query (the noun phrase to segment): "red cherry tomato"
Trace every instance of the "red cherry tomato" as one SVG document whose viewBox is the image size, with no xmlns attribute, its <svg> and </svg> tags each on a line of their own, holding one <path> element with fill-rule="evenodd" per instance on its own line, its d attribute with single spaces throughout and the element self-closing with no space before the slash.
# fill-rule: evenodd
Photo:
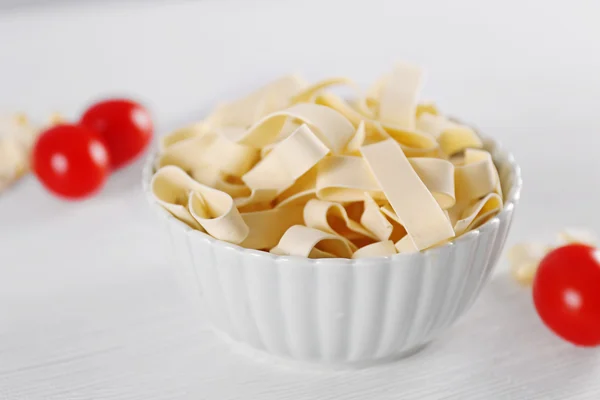
<svg viewBox="0 0 600 400">
<path fill-rule="evenodd" d="M 94 104 L 86 110 L 81 119 L 81 124 L 97 132 L 102 136 L 110 153 L 111 165 L 113 169 L 117 169 L 131 161 L 142 153 L 152 139 L 153 129 L 152 121 L 148 112 L 144 107 L 133 101 L 125 99 L 111 99 Z"/>
<path fill-rule="evenodd" d="M 109 158 L 107 150 L 98 134 L 84 127 L 66 124 L 62 124 L 53 127 L 41 133 L 33 149 L 32 158 L 33 171 L 44 186 L 52 192 L 60 196 L 71 199 L 78 199 L 88 196 L 97 191 L 102 187 L 107 178 L 110 168 Z"/>
<path fill-rule="evenodd" d="M 573 344 L 581 346 L 595 346 L 600 345 L 600 250 L 579 243 L 558 248 L 549 253 L 541 262 L 534 281 L 533 290 L 533 297 L 537 312 L 546 325 L 558 335 Z"/>
</svg>

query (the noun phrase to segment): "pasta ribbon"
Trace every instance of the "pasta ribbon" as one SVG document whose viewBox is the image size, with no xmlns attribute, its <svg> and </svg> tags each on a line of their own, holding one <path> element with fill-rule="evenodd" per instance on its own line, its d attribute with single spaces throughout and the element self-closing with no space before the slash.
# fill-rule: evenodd
<svg viewBox="0 0 600 400">
<path fill-rule="evenodd" d="M 476 131 L 443 115 L 433 103 L 418 101 L 424 75 L 416 66 L 400 63 L 363 93 L 350 79 L 336 76 L 310 85 L 298 76 L 285 76 L 238 100 L 219 104 L 206 119 L 179 129 L 161 139 L 151 186 L 155 201 L 183 222 L 220 240 L 275 254 L 316 258 L 349 258 L 382 257 L 414 252 L 438 246 L 483 224 L 497 214 L 503 207 L 501 180 L 493 160 Z M 352 90 L 353 98 L 340 97 L 333 91 L 341 87 Z"/>
<path fill-rule="evenodd" d="M 279 255 L 292 255 L 311 258 L 333 258 L 337 257 L 346 258 L 351 258 L 353 251 L 348 240 L 338 236 L 326 233 L 322 231 L 301 225 L 296 225 L 289 228 L 282 237 L 277 246 L 272 249 L 271 253 Z"/>
</svg>

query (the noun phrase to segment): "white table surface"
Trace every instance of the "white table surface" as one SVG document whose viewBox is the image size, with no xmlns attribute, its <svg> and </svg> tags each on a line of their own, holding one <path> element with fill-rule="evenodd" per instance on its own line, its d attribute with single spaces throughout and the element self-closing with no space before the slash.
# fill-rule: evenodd
<svg viewBox="0 0 600 400">
<path fill-rule="evenodd" d="M 423 65 L 430 73 L 425 95 L 438 101 L 442 108 L 472 121 L 513 149 L 524 170 L 525 188 L 509 242 L 550 235 L 563 226 L 583 226 L 600 231 L 599 203 L 600 87 L 600 32 L 597 21 L 600 5 L 597 1 L 552 2 L 528 0 L 481 2 L 476 0 L 432 1 L 259 1 L 206 0 L 194 2 L 109 2 L 102 5 L 66 5 L 53 9 L 0 10 L 0 112 L 26 111 L 39 118 L 55 110 L 74 117 L 91 99 L 110 94 L 129 94 L 145 100 L 155 112 L 160 133 L 198 117 L 216 100 L 240 93 L 276 76 L 296 69 L 315 79 L 329 75 L 348 75 L 366 83 L 401 58 Z M 20 400 L 41 399 L 269 399 L 276 400 L 325 399 L 596 399 L 600 397 L 600 355 L 598 351 L 577 349 L 555 338 L 537 321 L 528 290 L 519 287 L 507 277 L 505 261 L 470 312 L 448 333 L 414 357 L 389 365 L 361 371 L 327 372 L 285 367 L 234 353 L 208 330 L 201 310 L 191 310 L 181 299 L 173 280 L 166 237 L 145 203 L 139 182 L 140 161 L 113 176 L 102 194 L 86 202 L 68 203 L 51 198 L 30 176 L 0 198 L 0 399 Z"/>
</svg>

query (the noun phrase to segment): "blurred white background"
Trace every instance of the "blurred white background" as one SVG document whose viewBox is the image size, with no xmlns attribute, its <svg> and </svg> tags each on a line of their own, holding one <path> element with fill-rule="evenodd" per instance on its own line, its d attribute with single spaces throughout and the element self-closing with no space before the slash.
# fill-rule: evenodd
<svg viewBox="0 0 600 400">
<path fill-rule="evenodd" d="M 147 103 L 156 115 L 160 135 L 182 123 L 198 119 L 215 101 L 235 96 L 283 74 L 297 70 L 312 79 L 345 74 L 366 85 L 398 59 L 421 65 L 429 72 L 424 96 L 437 102 L 443 110 L 476 124 L 484 133 L 497 137 L 514 152 L 524 171 L 525 188 L 509 242 L 546 236 L 565 226 L 582 226 L 600 232 L 599 194 L 600 96 L 600 2 L 593 0 L 552 1 L 532 0 L 479 1 L 475 0 L 365 1 L 323 0 L 206 0 L 181 2 L 47 2 L 42 6 L 0 8 L 0 112 L 25 111 L 40 119 L 57 110 L 75 118 L 93 99 L 118 94 L 133 96 Z M 140 162 L 114 176 L 101 196 L 77 205 L 52 199 L 30 178 L 0 198 L 0 398 L 13 399 L 135 399 L 235 399 L 252 398 L 279 399 L 514 398 L 600 398 L 597 353 L 576 351 L 550 336 L 534 317 L 527 291 L 497 277 L 461 325 L 417 359 L 375 372 L 341 375 L 305 375 L 275 370 L 232 355 L 179 304 L 171 279 L 164 237 L 140 193 Z"/>
<path fill-rule="evenodd" d="M 112 94 L 130 94 L 150 104 L 164 129 L 184 120 L 198 118 L 218 99 L 230 97 L 293 70 L 314 78 L 344 74 L 366 84 L 400 58 L 423 66 L 429 73 L 424 96 L 436 100 L 444 110 L 469 120 L 513 149 L 525 168 L 526 194 L 562 211 L 558 220 L 536 206 L 531 228 L 539 230 L 562 224 L 599 224 L 600 216 L 565 200 L 572 197 L 593 202 L 597 191 L 590 184 L 587 193 L 577 193 L 581 179 L 574 179 L 570 171 L 598 170 L 596 150 L 600 142 L 597 105 L 600 100 L 600 32 L 597 21 L 600 5 L 597 1 L 545 2 L 541 0 L 482 2 L 474 0 L 372 1 L 206 0 L 183 2 L 124 2 L 61 4 L 54 7 L 16 9 L 0 13 L 0 107 L 1 111 L 26 110 L 40 117 L 57 110 L 74 116 L 95 98 Z M 527 179 L 537 173 L 545 179 Z"/>
</svg>

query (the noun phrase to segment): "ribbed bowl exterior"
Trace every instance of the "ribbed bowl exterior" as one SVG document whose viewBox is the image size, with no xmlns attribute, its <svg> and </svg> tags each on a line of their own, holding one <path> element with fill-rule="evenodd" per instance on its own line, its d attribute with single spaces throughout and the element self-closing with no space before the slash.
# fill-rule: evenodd
<svg viewBox="0 0 600 400">
<path fill-rule="evenodd" d="M 271 354 L 295 360 L 340 365 L 369 364 L 397 358 L 413 352 L 451 326 L 473 303 L 489 276 L 500 255 L 511 224 L 521 185 L 520 171 L 512 156 L 501 151 L 493 141 L 486 143 L 498 167 L 506 196 L 505 207 L 497 216 L 480 227 L 446 245 L 418 253 L 355 260 L 337 259 L 314 260 L 296 257 L 284 257 L 242 248 L 216 240 L 180 222 L 157 205 L 157 212 L 163 216 L 173 244 L 177 271 L 183 288 L 192 300 L 202 301 L 215 328 L 233 340 Z M 147 192 L 152 172 L 152 156 L 144 173 L 144 181 Z"/>
</svg>

